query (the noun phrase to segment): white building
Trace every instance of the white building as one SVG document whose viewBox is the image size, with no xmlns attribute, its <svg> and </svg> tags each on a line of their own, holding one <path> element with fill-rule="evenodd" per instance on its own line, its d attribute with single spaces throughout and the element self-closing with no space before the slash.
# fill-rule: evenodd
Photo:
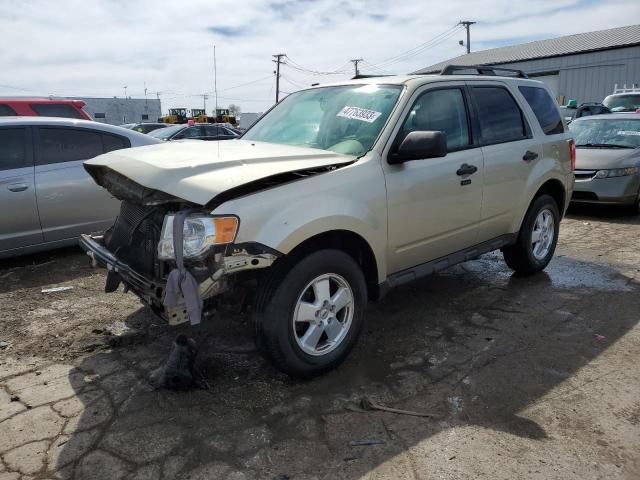
<svg viewBox="0 0 640 480">
<path fill-rule="evenodd" d="M 86 103 L 84 109 L 98 122 L 116 125 L 120 125 L 125 123 L 156 122 L 161 115 L 161 101 L 156 99 L 123 98 L 119 97 L 107 98 L 83 97 L 75 97 Z"/>
</svg>

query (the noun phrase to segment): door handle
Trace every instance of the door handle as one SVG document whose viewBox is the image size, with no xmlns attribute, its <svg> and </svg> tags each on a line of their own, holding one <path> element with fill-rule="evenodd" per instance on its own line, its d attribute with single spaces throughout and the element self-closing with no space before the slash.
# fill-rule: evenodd
<svg viewBox="0 0 640 480">
<path fill-rule="evenodd" d="M 8 190 L 12 191 L 13 192 L 20 192 L 26 190 L 30 186 L 24 183 L 17 183 L 15 184 L 11 184 L 7 186 Z"/>
<path fill-rule="evenodd" d="M 468 175 L 476 173 L 478 169 L 477 168 L 476 166 L 463 163 L 460 167 L 456 172 L 457 175 L 460 176 Z"/>
<path fill-rule="evenodd" d="M 522 158 L 523 160 L 528 162 L 531 161 L 532 161 L 538 158 L 538 154 L 535 152 L 528 150 L 524 155 Z"/>
</svg>

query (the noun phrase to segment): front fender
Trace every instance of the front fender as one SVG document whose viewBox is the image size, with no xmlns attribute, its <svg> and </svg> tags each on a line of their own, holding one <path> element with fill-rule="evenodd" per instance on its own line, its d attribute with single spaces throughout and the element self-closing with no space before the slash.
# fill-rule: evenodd
<svg viewBox="0 0 640 480">
<path fill-rule="evenodd" d="M 240 225 L 236 243 L 258 242 L 286 254 L 305 241 L 317 235 L 337 230 L 353 232 L 363 238 L 369 245 L 376 259 L 379 280 L 386 278 L 386 266 L 385 245 L 387 233 L 387 219 L 386 190 L 381 170 L 374 162 L 358 162 L 353 165 L 281 185 L 240 198 L 228 201 L 216 208 L 215 213 L 239 215 Z"/>
</svg>

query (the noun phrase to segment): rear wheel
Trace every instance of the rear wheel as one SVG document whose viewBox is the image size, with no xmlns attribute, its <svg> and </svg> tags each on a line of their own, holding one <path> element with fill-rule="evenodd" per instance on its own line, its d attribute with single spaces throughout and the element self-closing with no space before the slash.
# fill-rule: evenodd
<svg viewBox="0 0 640 480">
<path fill-rule="evenodd" d="M 322 250 L 310 254 L 292 265 L 287 262 L 274 266 L 275 270 L 264 283 L 259 293 L 256 317 L 257 343 L 267 358 L 271 360 L 278 369 L 294 377 L 309 378 L 320 374 L 339 365 L 351 350 L 361 331 L 367 299 L 365 278 L 358 264 L 346 253 L 336 250 Z"/>
<path fill-rule="evenodd" d="M 527 212 L 515 244 L 503 248 L 504 259 L 510 268 L 521 274 L 529 275 L 539 272 L 547 266 L 554 254 L 558 238 L 560 217 L 557 204 L 551 196 L 545 194 L 534 199 Z"/>
</svg>

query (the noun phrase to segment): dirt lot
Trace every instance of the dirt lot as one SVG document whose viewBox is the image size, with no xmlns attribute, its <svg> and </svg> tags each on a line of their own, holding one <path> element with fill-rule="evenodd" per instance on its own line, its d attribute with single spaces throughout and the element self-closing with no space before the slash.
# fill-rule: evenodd
<svg viewBox="0 0 640 480">
<path fill-rule="evenodd" d="M 564 222 L 557 255 L 545 273 L 529 279 L 514 277 L 495 253 L 391 292 L 383 301 L 370 307 L 365 330 L 355 351 L 340 369 L 311 382 L 294 382 L 274 370 L 254 349 L 251 324 L 242 316 L 223 312 L 195 334 L 202 349 L 197 362 L 211 389 L 185 392 L 154 391 L 144 379 L 162 360 L 177 331 L 161 324 L 131 294 L 103 294 L 104 272 L 91 270 L 85 257 L 76 248 L 0 262 L 0 342 L 0 375 L 0 480 L 36 478 L 117 479 L 123 478 L 254 479 L 589 479 L 640 479 L 640 312 L 640 220 L 605 209 L 591 215 L 577 210 Z M 362 397 L 393 407 L 431 413 L 429 418 L 356 410 Z M 351 441 L 380 440 L 377 445 L 351 446 Z M 42 293 L 43 288 L 71 286 L 65 291 Z"/>
</svg>

